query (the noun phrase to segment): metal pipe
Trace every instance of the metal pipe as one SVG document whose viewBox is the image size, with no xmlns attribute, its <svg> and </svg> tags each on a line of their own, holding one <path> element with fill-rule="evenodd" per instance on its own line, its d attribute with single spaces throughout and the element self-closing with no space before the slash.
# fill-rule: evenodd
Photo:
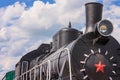
<svg viewBox="0 0 120 80">
<path fill-rule="evenodd" d="M 101 20 L 102 18 L 102 9 L 103 5 L 99 3 L 92 2 L 90 3 L 85 4 L 86 8 L 86 29 L 85 33 L 92 32 L 94 32 L 96 27 L 95 24 Z"/>
</svg>

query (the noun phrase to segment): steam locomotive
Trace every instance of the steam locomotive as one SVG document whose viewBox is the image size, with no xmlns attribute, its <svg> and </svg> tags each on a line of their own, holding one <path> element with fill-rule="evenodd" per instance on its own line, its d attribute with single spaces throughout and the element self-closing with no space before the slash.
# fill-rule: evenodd
<svg viewBox="0 0 120 80">
<path fill-rule="evenodd" d="M 102 20 L 102 11 L 103 5 L 100 3 L 95 3 L 93 2 L 85 4 L 86 8 L 86 28 L 85 33 L 82 32 L 71 27 L 71 22 L 67 28 L 64 28 L 57 32 L 53 37 L 53 42 L 50 44 L 41 44 L 39 48 L 28 53 L 22 57 L 20 61 L 16 64 L 15 75 L 15 80 L 120 80 L 120 45 L 117 40 L 110 35 L 113 31 L 113 27 L 112 23 L 108 20 Z"/>
</svg>

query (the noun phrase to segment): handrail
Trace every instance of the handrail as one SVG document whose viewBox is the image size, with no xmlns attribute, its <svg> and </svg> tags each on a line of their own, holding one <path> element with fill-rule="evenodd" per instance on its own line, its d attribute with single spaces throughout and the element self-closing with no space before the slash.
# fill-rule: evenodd
<svg viewBox="0 0 120 80">
<path fill-rule="evenodd" d="M 15 80 L 19 80 L 18 79 L 23 77 L 23 80 L 25 79 L 24 76 L 26 73 L 26 80 L 27 80 L 27 72 L 28 73 L 30 74 L 28 75 L 30 78 L 30 80 L 31 80 L 31 74 L 32 70 L 34 70 L 34 80 L 36 79 L 36 70 L 38 67 L 42 69 L 41 67 L 43 67 L 41 66 L 47 63 L 48 65 L 48 70 L 47 68 L 48 75 L 47 73 L 48 77 L 47 75 L 48 79 L 49 80 L 50 80 L 51 76 L 50 72 L 51 74 L 51 70 L 50 67 L 51 69 L 51 64 L 49 60 L 47 61 L 42 63 L 38 65 L 35 65 L 34 67 L 27 71 L 21 74 L 23 75 L 20 76 L 15 78 Z M 39 73 L 41 74 L 41 72 Z M 41 76 L 43 75 L 39 75 Z M 41 70 L 40 69 L 40 71 L 41 71 Z M 41 80 L 41 79 L 40 78 L 40 80 Z"/>
<path fill-rule="evenodd" d="M 21 74 L 23 75 L 20 76 L 15 78 L 15 80 L 17 80 L 21 77 L 23 76 L 23 78 L 24 78 L 25 73 L 26 75 L 26 80 L 27 80 L 27 75 L 30 77 L 30 80 L 31 80 L 31 74 L 31 73 L 34 68 L 34 80 L 36 79 L 36 70 L 39 66 L 40 70 L 40 80 L 42 80 L 41 76 L 42 78 L 42 71 L 41 73 L 42 69 L 42 65 L 46 64 L 47 63 L 48 64 L 47 71 L 47 76 L 46 80 L 50 80 L 51 78 L 51 64 L 50 60 L 44 61 L 43 59 L 43 62 L 38 65 L 35 65 L 34 67 L 27 71 Z M 72 80 L 72 74 L 71 63 L 71 59 L 70 52 L 68 48 L 64 48 L 62 51 L 66 50 L 67 51 L 68 59 L 69 63 L 68 61 L 69 65 L 69 69 L 70 75 L 69 73 L 70 79 L 71 80 Z M 60 51 L 56 52 L 58 53 L 62 52 Z M 28 75 L 27 73 L 28 73 L 30 74 Z M 57 54 L 56 53 L 56 55 L 57 55 Z M 24 80 L 24 79 L 23 79 L 23 80 Z"/>
<path fill-rule="evenodd" d="M 68 54 L 69 66 L 70 78 L 70 80 L 72 80 L 72 72 L 71 63 L 71 59 L 70 52 L 68 48 L 65 48 L 65 51 L 66 49 L 68 53 L 66 54 Z"/>
</svg>

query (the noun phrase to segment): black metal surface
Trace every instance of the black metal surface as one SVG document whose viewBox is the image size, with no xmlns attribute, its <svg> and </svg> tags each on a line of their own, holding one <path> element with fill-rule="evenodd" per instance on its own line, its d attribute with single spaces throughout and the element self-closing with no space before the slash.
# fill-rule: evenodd
<svg viewBox="0 0 120 80">
<path fill-rule="evenodd" d="M 26 54 L 21 58 L 20 62 L 25 61 L 30 61 L 39 56 L 43 54 L 46 54 L 50 52 L 50 44 L 41 44 L 39 48 L 30 52 Z"/>
<path fill-rule="evenodd" d="M 59 33 L 59 41 L 60 39 L 59 44 L 59 48 L 66 44 L 68 44 L 74 40 L 78 38 L 79 34 L 79 31 L 75 29 L 71 28 L 63 28 Z"/>
<path fill-rule="evenodd" d="M 53 37 L 53 46 L 52 50 L 55 51 L 59 49 L 63 46 L 68 44 L 74 40 L 77 39 L 80 34 L 79 33 L 81 32 L 73 28 L 71 28 L 71 23 L 69 23 L 69 27 L 68 28 L 64 28 L 57 32 Z"/>
<path fill-rule="evenodd" d="M 103 5 L 99 3 L 87 3 L 86 6 L 86 29 L 85 33 L 92 32 L 94 32 L 96 27 L 95 24 L 102 19 L 102 9 Z"/>
<path fill-rule="evenodd" d="M 119 69 L 117 69 L 118 67 L 118 61 L 120 61 L 120 55 L 117 54 L 119 53 L 117 50 L 120 46 L 118 42 L 112 37 L 111 36 L 107 37 L 107 43 L 106 41 L 106 37 L 105 40 L 106 43 L 104 45 L 102 42 L 104 42 L 104 38 L 103 37 L 99 38 L 94 44 L 94 39 L 95 41 L 97 37 L 95 37 L 94 33 L 90 33 L 88 34 L 87 34 L 83 36 L 79 39 L 78 40 L 74 46 L 71 53 L 71 57 L 72 69 L 74 76 L 76 76 L 78 80 L 84 80 L 83 77 L 86 77 L 84 76 L 88 75 L 88 78 L 86 80 L 88 79 L 91 80 L 109 80 L 109 77 L 112 77 L 113 80 L 118 80 L 120 79 L 119 74 Z M 97 61 L 102 61 L 106 66 L 104 70 L 106 72 L 104 73 L 99 73 L 95 72 L 96 67 L 95 69 L 94 63 L 95 64 L 99 62 Z M 80 61 L 85 61 L 86 57 L 85 58 L 85 54 L 88 55 L 92 52 L 91 51 L 92 49 L 95 53 L 96 54 L 92 56 L 87 58 L 86 62 L 85 64 L 81 64 Z M 117 63 L 117 68 L 115 68 L 112 66 L 111 65 L 115 63 Z M 111 72 L 115 70 L 117 74 L 117 76 L 112 74 L 113 73 Z M 80 72 L 81 69 L 86 69 L 86 71 Z M 105 53 L 107 51 L 109 52 L 106 56 Z M 98 50 L 99 49 L 101 50 L 100 54 Z M 110 59 L 111 57 L 115 57 L 111 60 Z M 101 38 L 103 41 L 101 42 Z M 97 55 L 99 56 L 96 56 Z"/>
</svg>

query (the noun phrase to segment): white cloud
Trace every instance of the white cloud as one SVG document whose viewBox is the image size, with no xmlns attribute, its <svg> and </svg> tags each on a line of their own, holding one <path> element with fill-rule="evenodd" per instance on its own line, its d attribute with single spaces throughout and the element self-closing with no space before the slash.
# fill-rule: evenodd
<svg viewBox="0 0 120 80">
<path fill-rule="evenodd" d="M 120 31 L 120 27 L 115 27 L 113 32 L 112 35 L 120 44 L 120 33 L 119 35 Z"/>
<path fill-rule="evenodd" d="M 0 59 L 1 59 L 0 65 L 2 65 L 2 70 L 7 70 L 14 69 L 14 64 L 12 63 L 17 63 L 18 62 L 20 57 L 14 57 L 8 56 L 0 55 Z"/>
<path fill-rule="evenodd" d="M 119 25 L 120 23 L 119 24 L 120 18 L 120 13 L 119 15 L 120 11 L 120 7 L 116 5 L 112 5 L 108 7 L 110 8 L 108 10 L 104 9 L 104 13 L 103 11 L 104 15 L 103 14 L 104 18 L 107 18 L 111 20 L 111 22 L 112 20 L 114 24 Z"/>
<path fill-rule="evenodd" d="M 0 41 L 5 41 L 9 39 L 9 34 L 7 29 L 5 28 L 1 28 L 0 31 Z"/>
<path fill-rule="evenodd" d="M 0 79 L 2 80 L 2 79 L 6 72 L 13 70 L 14 70 L 15 66 L 14 62 L 15 63 L 17 63 L 19 60 L 21 56 L 17 57 L 12 57 L 8 56 L 0 55 L 0 60 L 1 58 L 0 65 Z"/>
<path fill-rule="evenodd" d="M 120 39 L 119 35 L 120 31 L 120 21 L 119 23 L 120 19 L 120 13 L 119 15 L 120 11 L 120 6 L 118 6 L 114 4 L 112 4 L 112 0 L 110 3 L 109 1 L 109 6 L 107 6 L 106 5 L 107 9 L 104 9 L 103 14 L 103 19 L 107 19 L 111 21 L 113 23 L 114 29 L 112 35 L 115 39 L 117 39 L 120 44 Z M 109 9 L 107 8 L 109 7 Z"/>
<path fill-rule="evenodd" d="M 1 20 L 0 26 L 2 26 L 2 27 L 14 24 L 15 20 L 20 17 L 20 16 L 24 10 L 25 8 L 25 4 L 21 4 L 18 2 L 17 2 L 13 5 L 11 5 L 5 8 L 0 9 L 2 13 L 0 15 L 1 17 L 0 22 Z"/>
<path fill-rule="evenodd" d="M 56 25 L 61 24 L 66 25 L 67 22 L 67 25 L 69 21 L 71 21 L 75 23 L 83 23 L 84 20 L 83 19 L 85 18 L 83 12 L 84 14 L 84 6 L 82 6 L 86 3 L 84 2 L 94 1 L 96 0 L 83 0 L 85 1 L 79 0 L 74 1 L 72 0 L 56 0 L 56 3 L 54 4 L 48 4 L 50 3 L 44 4 L 43 2 L 39 1 L 35 1 L 32 7 L 29 9 L 25 11 L 24 11 L 19 20 L 17 25 L 19 24 L 21 28 L 25 28 L 24 29 L 29 31 L 32 30 L 32 31 L 35 30 L 35 31 L 41 29 L 47 29 L 53 26 L 54 25 Z"/>
</svg>

